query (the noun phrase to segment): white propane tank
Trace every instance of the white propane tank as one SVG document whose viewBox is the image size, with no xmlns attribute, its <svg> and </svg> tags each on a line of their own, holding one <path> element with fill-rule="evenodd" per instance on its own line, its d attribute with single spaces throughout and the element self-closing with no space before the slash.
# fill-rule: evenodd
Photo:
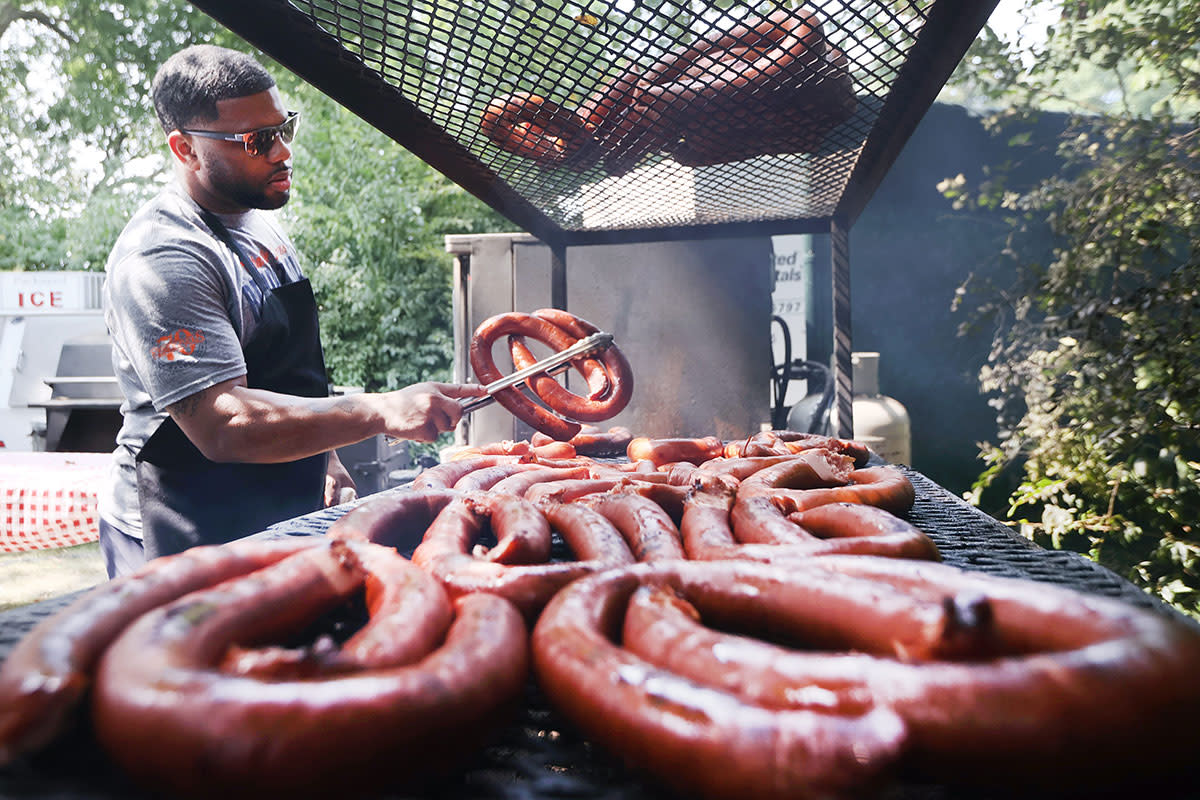
<svg viewBox="0 0 1200 800">
<path fill-rule="evenodd" d="M 880 393 L 878 370 L 880 354 L 876 352 L 853 352 L 852 356 L 854 393 L 853 400 L 853 423 L 854 438 L 866 444 L 882 458 L 891 463 L 911 465 L 911 428 L 908 412 L 899 401 Z"/>
</svg>

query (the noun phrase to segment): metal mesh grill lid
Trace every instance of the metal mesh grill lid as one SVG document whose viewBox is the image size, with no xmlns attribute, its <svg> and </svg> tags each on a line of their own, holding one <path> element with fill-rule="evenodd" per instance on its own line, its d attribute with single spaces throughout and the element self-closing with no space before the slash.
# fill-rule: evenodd
<svg viewBox="0 0 1200 800">
<path fill-rule="evenodd" d="M 721 4 L 670 0 L 421 2 L 417 0 L 192 0 L 200 7 L 537 236 L 572 243 L 604 240 L 604 234 L 810 221 L 855 217 L 995 4 L 994 0 L 813 0 L 807 4 Z"/>
</svg>

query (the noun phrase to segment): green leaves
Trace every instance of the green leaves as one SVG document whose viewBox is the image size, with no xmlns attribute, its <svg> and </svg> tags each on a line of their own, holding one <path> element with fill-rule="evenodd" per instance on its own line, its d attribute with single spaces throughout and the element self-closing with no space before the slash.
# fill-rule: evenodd
<svg viewBox="0 0 1200 800">
<path fill-rule="evenodd" d="M 149 85 L 159 64 L 180 47 L 200 40 L 255 51 L 182 0 L 0 0 L 0 133 L 7 145 L 0 152 L 0 269 L 102 269 L 111 245 L 134 209 L 169 176 L 166 148 L 149 100 Z M 295 148 L 295 191 L 283 213 L 317 291 L 329 369 L 335 383 L 387 390 L 430 378 L 448 378 L 451 359 L 451 258 L 444 250 L 444 234 L 508 229 L 509 224 L 404 149 L 264 57 L 286 99 L 305 114 Z"/>
<path fill-rule="evenodd" d="M 309 87 L 294 84 L 285 91 L 305 116 L 305 124 L 295 142 L 295 190 L 292 202 L 285 208 L 288 227 L 305 261 L 321 307 L 322 332 L 330 371 L 338 384 L 363 386 L 369 390 L 394 389 L 425 379 L 449 379 L 452 359 L 451 282 L 452 262 L 444 247 L 445 234 L 508 230 L 509 224 L 403 148 Z"/>
<path fill-rule="evenodd" d="M 1146 0 L 1089 0 L 1067 7 L 1072 13 L 1057 24 L 1043 51 L 1026 60 L 1018 91 L 990 82 L 1004 70 L 988 68 L 988 59 L 1015 58 L 986 43 L 977 48 L 977 63 L 961 67 L 971 82 L 991 86 L 1011 107 L 993 117 L 998 126 L 1036 114 L 1039 108 L 1076 99 L 1070 124 L 1056 145 L 1062 169 L 1023 189 L 1005 181 L 1005 167 L 992 170 L 988 185 L 972 187 L 957 179 L 943 183 L 943 191 L 958 207 L 1026 209 L 1029 213 L 1004 217 L 1012 228 L 1007 251 L 998 255 L 1014 282 L 996 291 L 974 281 L 954 301 L 976 321 L 993 324 L 993 344 L 979 383 L 998 409 L 999 442 L 981 449 L 989 468 L 976 483 L 974 498 L 1039 543 L 1086 553 L 1190 613 L 1200 616 L 1200 352 L 1196 320 L 1200 319 L 1200 227 L 1196 207 L 1200 192 L 1200 64 L 1200 6 L 1194 1 L 1164 5 Z M 1073 99 L 1063 77 L 1087 73 L 1112 78 Z M 1017 153 L 1029 143 L 1020 129 L 1009 140 Z M 996 202 L 999 190 L 1019 194 Z M 1054 241 L 1047 260 L 1046 233 Z M 1108 91 L 1114 99 L 1096 103 Z M 998 488 L 1007 498 L 990 497 Z"/>
</svg>

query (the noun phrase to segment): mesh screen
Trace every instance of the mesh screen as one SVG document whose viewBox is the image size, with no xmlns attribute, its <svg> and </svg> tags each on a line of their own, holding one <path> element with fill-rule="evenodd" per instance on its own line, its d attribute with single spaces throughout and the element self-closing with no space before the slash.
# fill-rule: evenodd
<svg viewBox="0 0 1200 800">
<path fill-rule="evenodd" d="M 610 2 L 391 2 L 383 0 L 290 0 L 290 6 L 399 92 L 481 164 L 564 231 L 637 229 L 831 217 L 900 71 L 926 22 L 934 0 L 828 0 L 802 8 L 768 3 L 722 9 L 714 4 L 649 0 Z"/>
</svg>

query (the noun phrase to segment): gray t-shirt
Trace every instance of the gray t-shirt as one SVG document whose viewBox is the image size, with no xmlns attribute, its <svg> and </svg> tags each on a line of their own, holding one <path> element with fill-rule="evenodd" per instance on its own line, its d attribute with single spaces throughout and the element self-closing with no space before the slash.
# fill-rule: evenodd
<svg viewBox="0 0 1200 800">
<path fill-rule="evenodd" d="M 200 216 L 200 209 L 178 182 L 171 183 L 134 215 L 116 242 L 107 262 L 104 295 L 105 320 L 113 342 L 113 365 L 124 399 L 121 409 L 123 416 L 108 485 L 99 497 L 99 516 L 126 534 L 140 538 L 142 531 L 136 483 L 135 459 L 142 446 L 167 416 L 164 408 L 199 391 L 247 373 L 241 345 L 252 332 L 260 313 L 263 292 L 230 248 L 217 238 Z M 294 246 L 266 211 L 252 210 L 238 215 L 217 215 L 272 289 L 280 283 L 265 253 L 270 252 L 285 271 L 288 282 L 302 277 Z"/>
</svg>

